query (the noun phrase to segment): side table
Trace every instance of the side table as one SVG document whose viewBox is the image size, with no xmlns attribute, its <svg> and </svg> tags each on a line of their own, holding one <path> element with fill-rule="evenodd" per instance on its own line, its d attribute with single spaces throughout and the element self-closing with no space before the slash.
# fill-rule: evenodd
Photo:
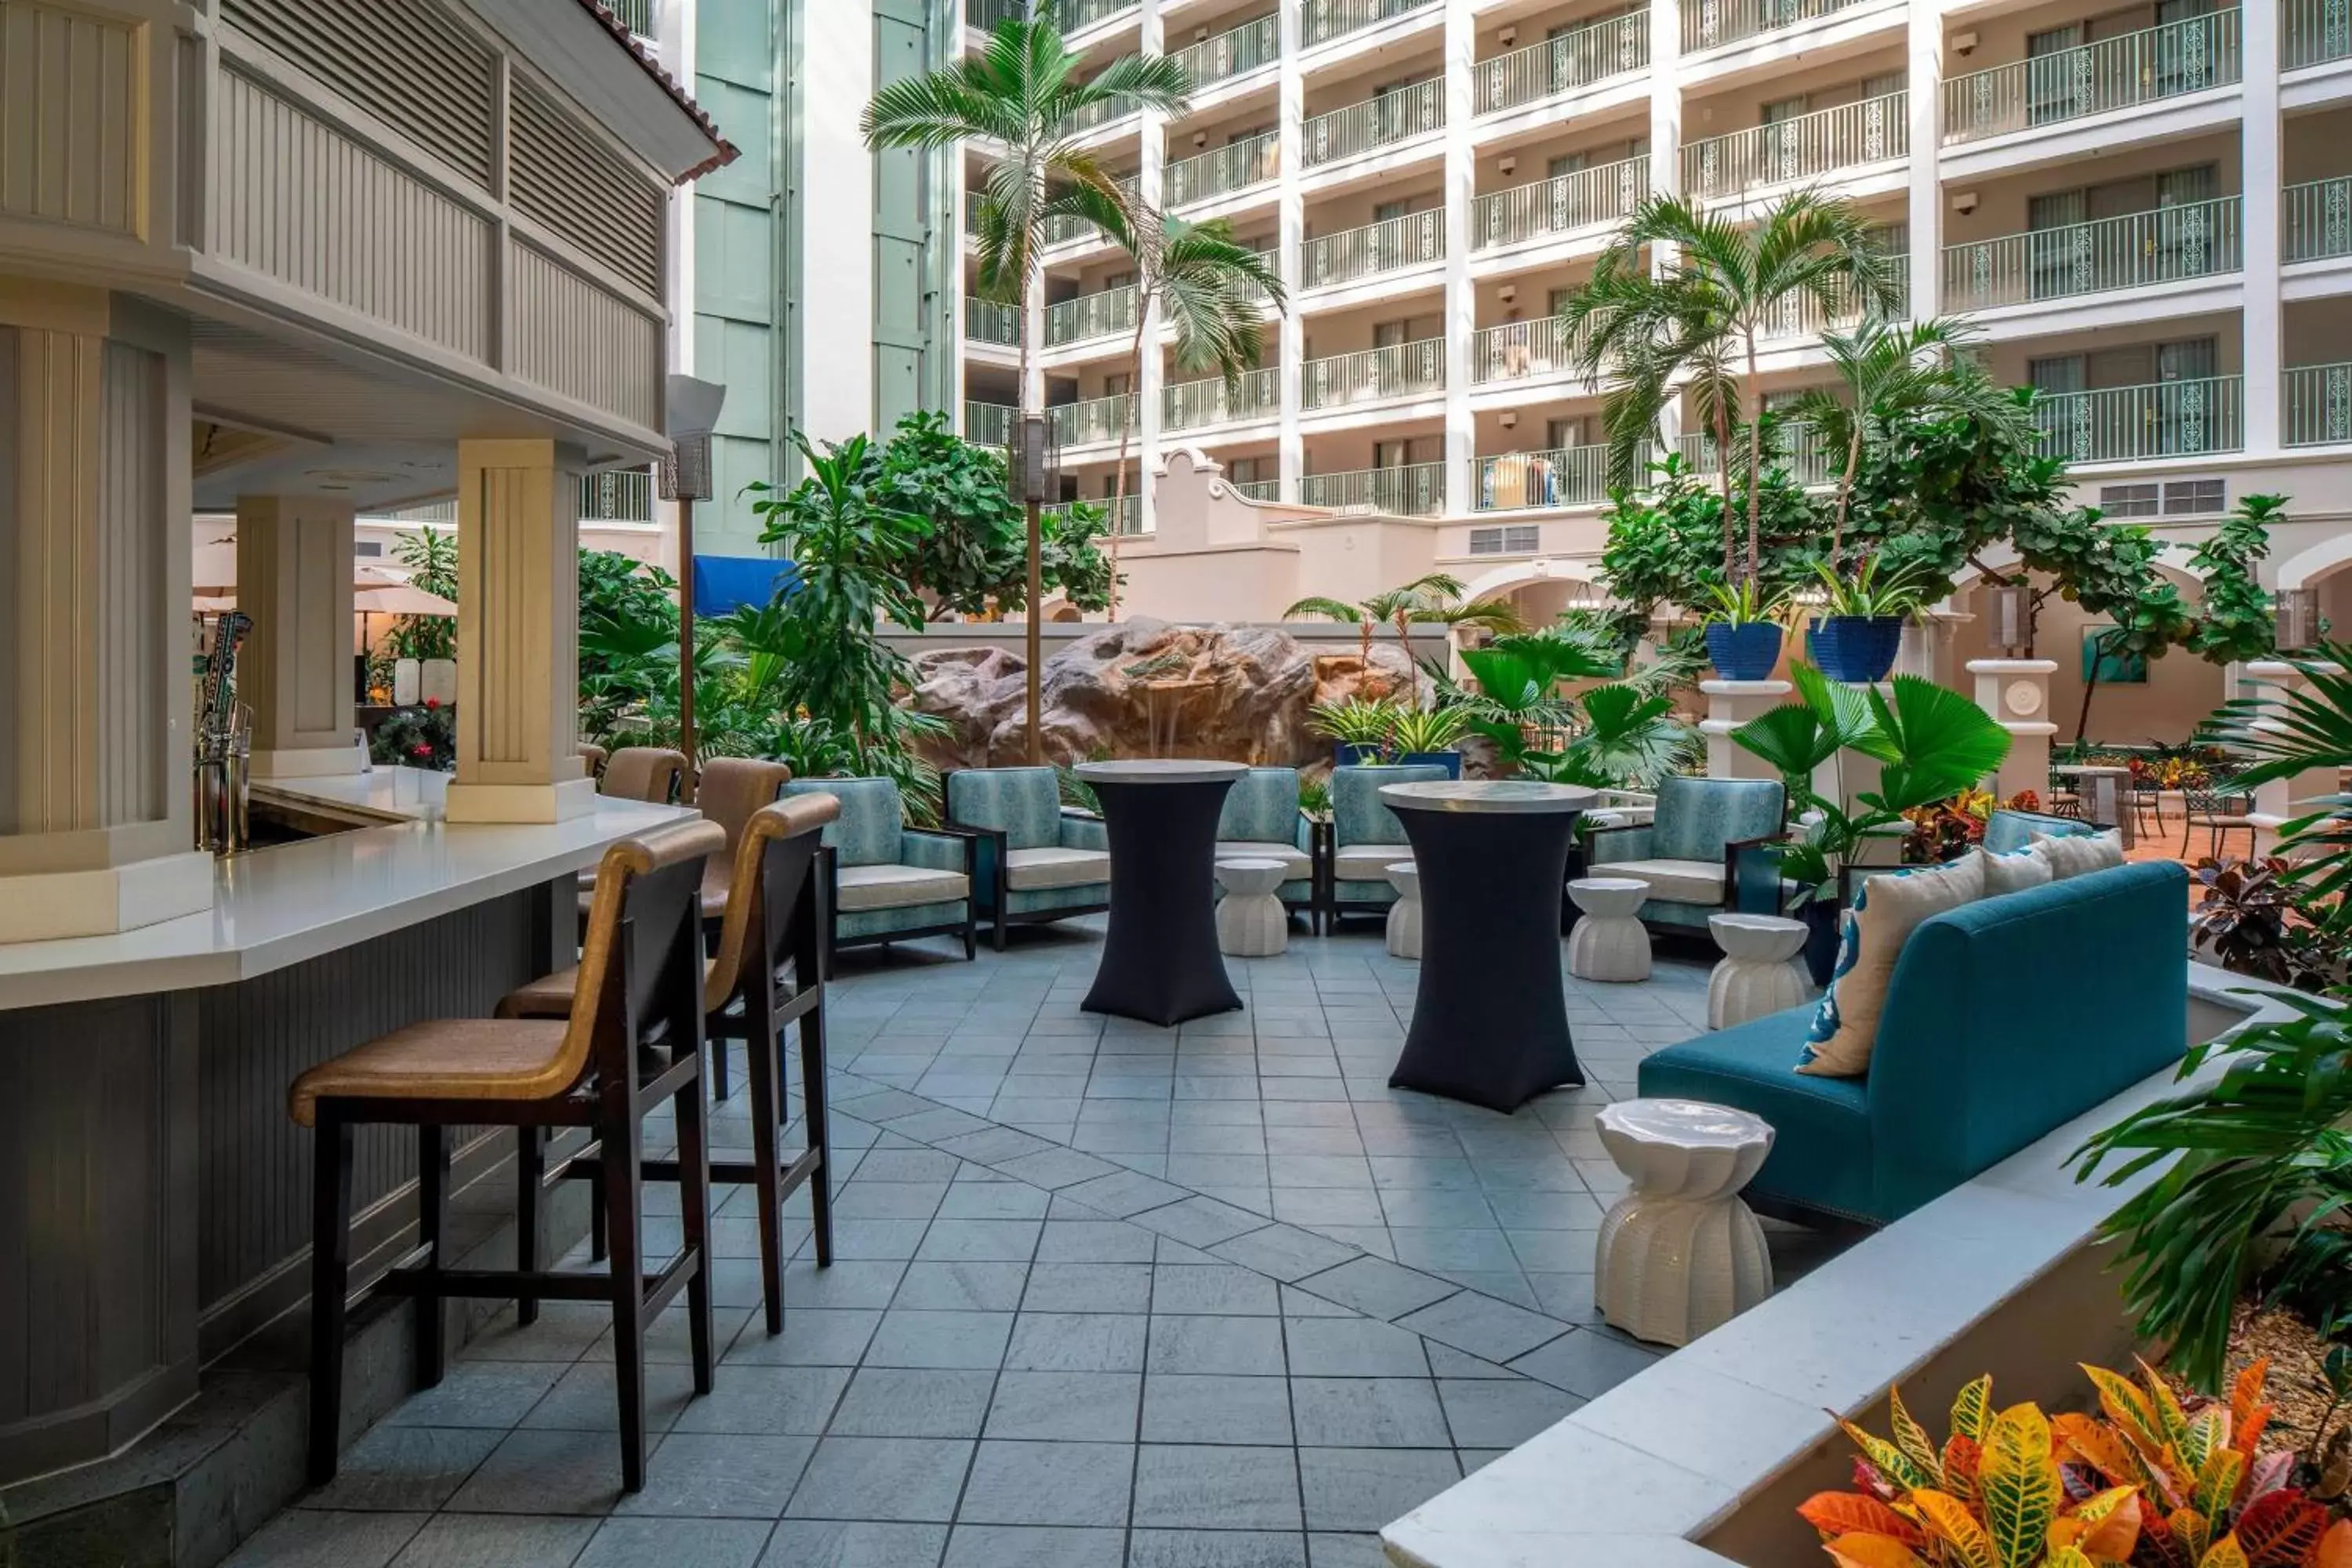
<svg viewBox="0 0 2352 1568">
<path fill-rule="evenodd" d="M 1568 952 L 1569 973 L 1577 978 L 1603 983 L 1629 983 L 1648 980 L 1652 972 L 1652 947 L 1648 931 L 1636 916 L 1649 891 L 1648 884 L 1635 879 L 1601 877 L 1574 879 L 1568 883 L 1569 896 L 1582 913 L 1570 932 Z"/>
<path fill-rule="evenodd" d="M 1268 858 L 1238 857 L 1217 860 L 1215 870 L 1224 894 L 1217 905 L 1215 921 L 1220 952 L 1228 956 L 1252 957 L 1278 955 L 1286 951 L 1288 916 L 1276 893 L 1285 877 L 1285 863 Z"/>
<path fill-rule="evenodd" d="M 1388 911 L 1385 931 L 1386 952 L 1392 956 L 1417 962 L 1421 958 L 1423 911 L 1416 863 L 1409 860 L 1387 865 L 1385 873 L 1400 896 Z"/>
<path fill-rule="evenodd" d="M 1811 998 L 1811 976 L 1797 958 L 1807 940 L 1808 928 L 1803 921 L 1781 917 L 1749 914 L 1719 914 L 1709 917 L 1709 928 L 1725 956 L 1713 971 L 1708 985 L 1708 1026 L 1719 1030 L 1802 1005 Z"/>
<path fill-rule="evenodd" d="M 1598 1115 L 1601 1141 L 1633 1187 L 1603 1217 L 1596 1254 L 1596 1301 L 1609 1323 L 1639 1339 L 1680 1347 L 1768 1298 L 1771 1290 L 1770 1263 L 1760 1223 L 1737 1194 L 1762 1165 L 1773 1143 L 1773 1129 L 1747 1111 L 1689 1100 L 1638 1098 L 1608 1105 Z"/>
</svg>

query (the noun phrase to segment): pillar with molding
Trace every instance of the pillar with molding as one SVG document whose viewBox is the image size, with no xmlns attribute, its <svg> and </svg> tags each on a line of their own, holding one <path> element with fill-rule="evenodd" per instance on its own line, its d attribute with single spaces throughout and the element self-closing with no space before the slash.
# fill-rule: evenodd
<svg viewBox="0 0 2352 1568">
<path fill-rule="evenodd" d="M 191 775 L 189 341 L 184 321 L 104 290 L 0 279 L 0 605 L 9 622 L 0 639 L 0 942 L 111 933 L 209 910 L 214 891 L 213 857 L 194 850 Z"/>
<path fill-rule="evenodd" d="M 485 439 L 459 442 L 457 771 L 446 799 L 449 822 L 551 823 L 593 809 L 593 786 L 577 752 L 577 479 L 583 465 L 580 453 L 548 440 Z"/>
<path fill-rule="evenodd" d="M 1762 759 L 1740 746 L 1731 738 L 1734 731 L 1781 704 L 1794 689 L 1790 682 L 1777 679 L 1733 680 L 1711 679 L 1700 681 L 1699 689 L 1707 700 L 1707 714 L 1698 726 L 1706 742 L 1708 777 L 1779 780 L 1780 773 Z"/>
<path fill-rule="evenodd" d="M 2011 735 L 2011 750 L 1994 777 L 1992 788 L 1998 797 L 2005 801 L 2029 789 L 2039 795 L 2047 791 L 2051 741 L 2058 727 L 2047 719 L 2050 679 L 2058 668 L 2054 660 L 2036 658 L 1980 658 L 1969 660 L 1965 668 L 1973 679 L 1976 703 Z"/>
<path fill-rule="evenodd" d="M 237 500 L 236 557 L 239 607 L 255 621 L 240 661 L 239 693 L 254 713 L 253 773 L 257 778 L 323 776 L 361 773 L 366 755 L 353 743 L 355 702 L 352 657 L 354 511 L 349 501 L 293 496 L 240 496 Z"/>
</svg>

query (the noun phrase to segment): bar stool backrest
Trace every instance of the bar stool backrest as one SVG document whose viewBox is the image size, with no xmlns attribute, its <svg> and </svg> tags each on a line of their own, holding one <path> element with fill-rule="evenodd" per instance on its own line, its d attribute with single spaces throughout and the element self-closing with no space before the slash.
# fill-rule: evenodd
<svg viewBox="0 0 2352 1568">
<path fill-rule="evenodd" d="M 703 763 L 695 783 L 694 804 L 707 819 L 720 825 L 726 836 L 726 857 L 713 860 L 706 873 L 703 884 L 706 893 L 721 894 L 730 888 L 735 853 L 740 849 L 748 823 L 758 809 L 775 801 L 792 776 L 788 764 L 750 758 L 719 757 Z"/>
<path fill-rule="evenodd" d="M 671 802 L 686 765 L 682 753 L 673 749 L 651 747 L 626 747 L 610 753 L 599 781 L 599 792 L 606 796 L 665 804 Z"/>
<path fill-rule="evenodd" d="M 698 893 L 706 861 L 724 848 L 724 832 L 712 823 L 688 822 L 653 835 L 623 840 L 608 848 L 599 867 L 570 1021 L 559 1063 L 570 1070 L 557 1090 L 574 1083 L 591 1064 L 607 1082 L 634 1084 L 637 1046 L 664 1041 L 674 1055 L 701 1048 L 703 973 Z"/>
<path fill-rule="evenodd" d="M 810 794 L 767 805 L 751 814 L 735 854 L 718 955 L 706 978 L 705 1012 L 717 1013 L 765 977 L 771 984 L 787 959 L 816 952 L 808 941 L 820 928 L 813 919 L 814 868 L 824 827 L 839 815 L 839 801 L 828 794 Z M 817 976 L 803 965 L 795 970 L 801 984 L 814 984 Z"/>
</svg>

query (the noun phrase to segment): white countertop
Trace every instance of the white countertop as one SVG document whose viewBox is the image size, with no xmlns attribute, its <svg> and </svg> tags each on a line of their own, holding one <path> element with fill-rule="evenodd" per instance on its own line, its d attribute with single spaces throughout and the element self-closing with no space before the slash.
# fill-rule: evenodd
<svg viewBox="0 0 2352 1568">
<path fill-rule="evenodd" d="M 290 800 L 393 819 L 438 821 L 443 817 L 449 773 L 380 764 L 369 773 L 325 777 L 278 777 L 254 780 L 253 790 L 257 796 L 281 795 Z"/>
<path fill-rule="evenodd" d="M 631 834 L 693 816 L 691 809 L 599 797 L 595 812 L 556 825 L 450 825 L 419 820 L 357 829 L 237 855 L 216 864 L 213 910 L 113 935 L 0 945 L 0 1010 L 227 984 L 247 979 L 593 866 L 607 845 Z M 430 786 L 382 779 L 395 805 L 404 788 L 418 803 Z M 316 795 L 320 781 L 272 781 Z M 324 781 L 352 786 L 362 780 Z"/>
<path fill-rule="evenodd" d="M 1079 763 L 1072 770 L 1081 780 L 1126 784 L 1160 784 L 1200 783 L 1239 779 L 1249 771 L 1246 763 L 1206 759 L 1135 759 Z"/>
<path fill-rule="evenodd" d="M 1598 793 L 1589 788 L 1524 780 L 1494 781 L 1433 781 L 1384 785 L 1378 791 L 1383 802 L 1391 808 L 1419 809 L 1475 814 L 1580 813 L 1593 806 Z"/>
</svg>

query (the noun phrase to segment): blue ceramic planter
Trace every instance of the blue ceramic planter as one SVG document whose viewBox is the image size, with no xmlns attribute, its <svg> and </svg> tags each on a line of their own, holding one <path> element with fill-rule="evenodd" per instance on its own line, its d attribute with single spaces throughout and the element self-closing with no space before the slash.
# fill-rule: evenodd
<svg viewBox="0 0 2352 1568">
<path fill-rule="evenodd" d="M 1898 655 L 1904 618 L 1900 616 L 1832 616 L 1814 620 L 1808 640 L 1815 662 L 1830 679 L 1847 683 L 1872 684 L 1885 679 L 1892 669 Z"/>
<path fill-rule="evenodd" d="M 1381 759 L 1382 748 L 1377 743 L 1339 742 L 1334 743 L 1334 762 L 1336 766 L 1344 766 L 1378 763 Z"/>
<path fill-rule="evenodd" d="M 1433 752 L 1412 752 L 1402 755 L 1398 760 L 1400 763 L 1408 765 L 1433 764 L 1444 767 L 1449 779 L 1460 779 L 1463 755 L 1457 749 Z"/>
<path fill-rule="evenodd" d="M 1708 623 L 1703 630 L 1711 662 L 1724 680 L 1758 681 L 1769 679 L 1778 662 L 1783 641 L 1783 628 L 1778 623 L 1766 621 L 1736 625 L 1726 622 Z"/>
</svg>

